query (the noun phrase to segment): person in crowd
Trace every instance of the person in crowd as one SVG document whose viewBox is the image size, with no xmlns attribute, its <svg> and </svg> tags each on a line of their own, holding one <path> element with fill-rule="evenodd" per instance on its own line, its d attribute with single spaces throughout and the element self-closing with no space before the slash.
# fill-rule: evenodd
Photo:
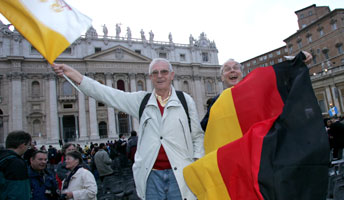
<svg viewBox="0 0 344 200">
<path fill-rule="evenodd" d="M 20 157 L 26 152 L 30 145 L 32 139 L 30 134 L 21 130 L 17 131 L 10 132 L 6 138 L 5 144 L 7 149 L 3 150 L 0 150 L 0 199 L 3 200 L 12 199 L 29 200 L 31 196 L 30 187 L 30 183 L 28 173 L 27 163 Z"/>
<path fill-rule="evenodd" d="M 188 108 L 189 118 L 172 84 L 174 77 L 174 72 L 171 64 L 167 59 L 157 58 L 150 63 L 148 71 L 150 79 L 153 85 L 154 89 L 150 95 L 147 91 L 131 92 L 124 92 L 102 84 L 85 76 L 81 75 L 78 71 L 67 65 L 63 64 L 53 64 L 52 66 L 56 74 L 61 76 L 65 75 L 78 84 L 81 91 L 86 95 L 139 119 L 139 136 L 133 169 L 135 183 L 138 196 L 142 199 L 196 199 L 185 183 L 183 176 L 183 168 L 204 155 L 204 150 L 203 146 L 204 134 L 200 126 L 196 107 L 195 103 L 191 96 L 185 93 L 181 93 L 184 97 Z M 141 116 L 139 118 L 140 105 L 147 94 L 149 98 Z"/>
<path fill-rule="evenodd" d="M 58 163 L 56 171 L 56 181 L 57 179 L 59 189 L 61 189 L 62 183 L 62 181 L 66 178 L 69 171 L 66 167 L 65 156 L 68 152 L 75 151 L 76 149 L 76 148 L 75 144 L 70 143 L 66 143 L 62 148 L 62 154 L 61 161 Z"/>
<path fill-rule="evenodd" d="M 127 167 L 128 163 L 127 152 L 126 154 L 127 146 L 127 141 L 125 140 L 125 136 L 123 134 L 119 134 L 119 138 L 115 145 L 116 146 L 116 150 L 119 156 L 120 164 L 120 166 L 123 170 L 123 168 Z"/>
<path fill-rule="evenodd" d="M 344 124 L 341 123 L 337 117 L 333 117 L 332 119 L 327 119 L 326 122 L 327 127 L 327 131 L 329 138 L 330 146 L 332 150 L 333 148 L 333 160 L 337 160 L 342 159 L 343 154 L 344 142 Z"/>
<path fill-rule="evenodd" d="M 54 200 L 59 198 L 59 196 L 57 192 L 57 184 L 56 180 L 54 176 L 51 172 L 47 170 L 47 164 L 48 158 L 47 153 L 48 152 L 39 150 L 40 151 L 35 151 L 31 158 L 30 159 L 30 164 L 31 162 L 28 173 L 30 181 L 31 191 L 32 200 Z"/>
<path fill-rule="evenodd" d="M 37 149 L 34 143 L 32 141 L 31 144 L 28 148 L 28 150 L 24 153 L 23 158 L 26 162 L 28 164 L 26 165 L 30 165 L 30 159 L 35 151 L 37 151 Z"/>
<path fill-rule="evenodd" d="M 114 173 L 111 167 L 112 161 L 109 156 L 106 145 L 104 143 L 100 143 L 98 152 L 95 154 L 94 159 L 95 164 L 98 171 L 99 176 L 101 181 L 103 182 L 104 178 L 108 176 L 112 176 Z"/>
<path fill-rule="evenodd" d="M 51 145 L 49 145 L 48 152 L 48 157 L 49 169 L 53 170 L 55 169 L 55 165 L 59 164 L 58 163 L 57 158 L 56 160 L 57 156 L 57 152 L 56 148 Z"/>
<path fill-rule="evenodd" d="M 96 200 L 97 190 L 97 185 L 94 177 L 90 171 L 84 168 L 82 164 L 83 162 L 81 153 L 77 151 L 72 151 L 67 153 L 66 154 L 66 168 L 71 171 L 69 174 L 63 181 L 61 193 L 62 199 L 86 200 Z"/>
<path fill-rule="evenodd" d="M 98 146 L 94 146 L 96 147 L 92 148 L 90 155 L 91 156 L 90 167 L 92 173 L 97 180 L 99 178 L 99 174 L 97 169 L 96 166 L 94 158 L 95 154 L 98 152 L 99 148 Z"/>
<path fill-rule="evenodd" d="M 222 80 L 224 89 L 226 89 L 234 86 L 240 82 L 243 78 L 242 65 L 238 62 L 233 59 L 229 59 L 221 66 L 220 70 L 221 80 Z M 206 130 L 207 125 L 209 117 L 211 106 L 215 103 L 217 99 L 220 95 L 216 95 L 210 103 L 206 102 L 208 103 L 207 110 L 207 112 L 201 121 L 201 126 L 204 131 Z M 304 62 L 308 63 L 312 60 L 312 56 L 310 53 L 303 51 L 304 55 L 305 54 L 306 58 Z"/>
<path fill-rule="evenodd" d="M 131 135 L 128 139 L 127 152 L 129 160 L 130 158 L 131 163 L 134 163 L 135 159 L 134 158 L 136 152 L 138 139 L 137 134 L 137 132 L 133 130 L 132 132 L 131 130 Z"/>
</svg>

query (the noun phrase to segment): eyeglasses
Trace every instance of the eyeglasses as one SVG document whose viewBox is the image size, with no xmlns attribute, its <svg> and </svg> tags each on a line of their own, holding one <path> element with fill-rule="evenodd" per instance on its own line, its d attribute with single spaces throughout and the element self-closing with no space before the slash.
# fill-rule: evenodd
<svg viewBox="0 0 344 200">
<path fill-rule="evenodd" d="M 169 74 L 169 70 L 163 69 L 165 70 L 159 70 L 161 71 L 155 70 L 150 74 L 153 76 L 158 76 L 160 72 L 161 77 L 162 76 L 165 76 Z"/>
<path fill-rule="evenodd" d="M 228 66 L 225 66 L 223 70 L 224 72 L 233 71 L 231 70 L 237 71 L 241 69 L 240 65 L 236 65 L 232 67 Z"/>
</svg>

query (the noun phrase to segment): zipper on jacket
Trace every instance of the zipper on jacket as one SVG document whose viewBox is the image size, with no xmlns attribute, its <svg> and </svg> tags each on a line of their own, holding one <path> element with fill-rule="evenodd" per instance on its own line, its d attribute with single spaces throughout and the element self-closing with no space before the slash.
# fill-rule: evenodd
<svg viewBox="0 0 344 200">
<path fill-rule="evenodd" d="M 179 121 L 182 127 L 183 131 L 184 138 L 186 145 L 188 152 L 189 150 L 187 139 L 185 132 L 185 130 L 182 122 L 180 118 Z"/>
<path fill-rule="evenodd" d="M 146 128 L 148 121 L 152 118 L 147 118 L 143 123 L 142 128 L 142 132 L 139 138 L 140 138 L 139 143 L 140 144 L 141 144 L 143 136 L 145 131 L 145 126 Z"/>
</svg>

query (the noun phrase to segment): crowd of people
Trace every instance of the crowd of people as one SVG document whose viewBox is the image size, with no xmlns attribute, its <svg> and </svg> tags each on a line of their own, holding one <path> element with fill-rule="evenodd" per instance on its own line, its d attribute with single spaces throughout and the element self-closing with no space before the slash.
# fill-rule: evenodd
<svg viewBox="0 0 344 200">
<path fill-rule="evenodd" d="M 65 143 L 60 150 L 50 144 L 47 150 L 45 145 L 38 147 L 32 143 L 30 134 L 23 131 L 15 131 L 8 134 L 6 141 L 6 149 L 0 151 L 0 199 L 31 199 L 35 200 L 74 199 L 97 199 L 98 186 L 96 181 L 99 179 L 101 184 L 105 177 L 113 176 L 113 164 L 115 159 L 121 159 L 120 165 L 115 167 L 130 167 L 134 161 L 132 156 L 135 152 L 137 143 L 137 135 L 135 131 L 132 131 L 131 136 L 127 141 L 121 134 L 121 139 L 98 144 L 92 142 L 82 148 L 79 144 Z"/>
</svg>

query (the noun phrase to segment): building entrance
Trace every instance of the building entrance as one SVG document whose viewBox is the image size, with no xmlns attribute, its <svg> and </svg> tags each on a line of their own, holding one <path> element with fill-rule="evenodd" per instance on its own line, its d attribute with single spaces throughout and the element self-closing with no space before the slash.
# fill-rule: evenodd
<svg viewBox="0 0 344 200">
<path fill-rule="evenodd" d="M 63 124 L 63 137 L 65 142 L 74 141 L 75 141 L 77 137 L 75 123 L 75 117 L 72 115 L 66 115 L 68 116 L 63 116 L 62 122 Z"/>
</svg>

